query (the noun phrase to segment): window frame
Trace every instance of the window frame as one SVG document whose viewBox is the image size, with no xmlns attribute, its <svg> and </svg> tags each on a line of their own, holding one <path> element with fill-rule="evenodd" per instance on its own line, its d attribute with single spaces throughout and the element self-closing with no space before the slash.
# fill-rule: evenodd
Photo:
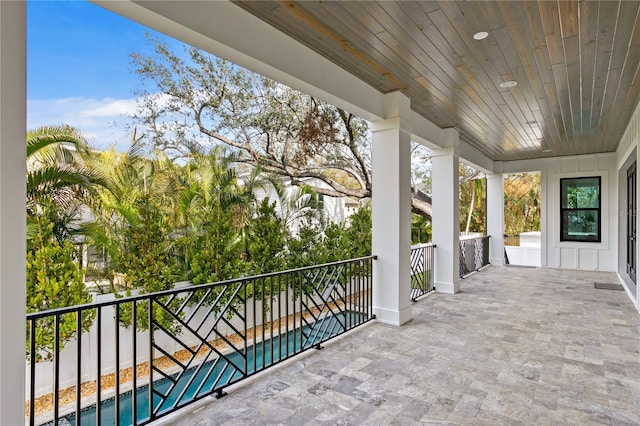
<svg viewBox="0 0 640 426">
<path fill-rule="evenodd" d="M 602 243 L 602 237 L 602 176 L 581 176 L 579 177 L 568 177 L 560 179 L 560 242 L 596 243 Z M 564 207 L 563 202 L 565 198 L 565 190 L 564 183 L 568 181 L 593 180 L 597 180 L 597 199 L 598 207 L 578 207 L 574 208 Z M 589 239 L 573 237 L 569 236 L 568 228 L 565 235 L 565 213 L 570 213 L 572 212 L 596 212 L 597 224 L 597 228 L 595 237 Z"/>
</svg>

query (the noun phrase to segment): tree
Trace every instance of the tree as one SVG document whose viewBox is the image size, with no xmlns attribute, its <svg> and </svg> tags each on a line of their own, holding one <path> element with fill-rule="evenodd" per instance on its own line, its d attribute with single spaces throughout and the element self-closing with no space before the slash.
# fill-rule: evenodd
<svg viewBox="0 0 640 426">
<path fill-rule="evenodd" d="M 45 205 L 36 217 L 35 224 L 37 230 L 27 242 L 26 283 L 26 304 L 28 313 L 88 303 L 92 300 L 83 283 L 83 272 L 78 265 L 73 245 L 67 240 L 59 241 L 54 234 L 54 224 L 48 217 L 50 213 Z M 55 347 L 54 316 L 48 316 L 35 321 L 35 354 L 29 354 L 29 329 L 27 329 L 27 352 L 32 362 L 44 359 L 52 359 Z M 59 328 L 58 350 L 62 350 L 66 342 L 74 336 L 77 330 L 77 318 L 75 314 L 65 314 L 60 316 L 58 324 Z M 95 317 L 95 310 L 86 310 L 81 313 L 81 330 L 88 331 Z"/>
<path fill-rule="evenodd" d="M 244 270 L 242 256 L 244 251 L 243 232 L 250 215 L 249 206 L 253 196 L 251 185 L 240 185 L 235 170 L 231 165 L 234 157 L 228 155 L 222 147 L 215 147 L 206 155 L 194 155 L 192 159 L 186 166 L 186 171 L 190 185 L 181 196 L 183 212 L 188 219 L 189 234 L 187 238 L 189 249 L 187 254 L 188 278 L 195 284 L 214 282 L 238 277 Z"/>
<path fill-rule="evenodd" d="M 318 194 L 337 197 L 346 196 L 361 199 L 371 196 L 371 170 L 369 132 L 365 121 L 341 109 L 330 105 L 191 47 L 183 56 L 170 52 L 165 44 L 151 39 L 156 53 L 150 57 L 133 53 L 132 58 L 136 71 L 144 81 L 152 84 L 152 89 L 140 91 L 141 103 L 137 117 L 148 127 L 155 146 L 177 157 L 187 156 L 192 152 L 204 152 L 213 144 L 224 144 L 238 152 L 238 161 L 256 167 L 260 167 L 263 172 L 285 177 L 295 186 L 309 185 Z M 431 213 L 431 196 L 413 187 L 412 209 L 428 217 Z M 309 177 L 323 184 L 309 184 Z"/>
<path fill-rule="evenodd" d="M 96 188 L 105 184 L 102 174 L 89 163 L 92 152 L 86 140 L 77 129 L 67 126 L 44 126 L 28 132 L 27 137 L 27 176 L 26 201 L 28 225 L 27 237 L 34 235 L 34 219 L 42 210 L 45 205 L 54 227 L 54 235 L 61 241 L 70 237 L 75 232 L 71 225 L 79 213 L 80 208 L 94 192 Z"/>
<path fill-rule="evenodd" d="M 466 164 L 460 163 L 459 170 L 460 221 L 460 231 L 466 234 L 470 232 L 478 232 L 483 233 L 486 229 L 486 189 L 484 184 L 485 178 L 484 173 Z"/>
<path fill-rule="evenodd" d="M 78 130 L 68 126 L 48 126 L 29 131 L 27 135 L 27 190 L 26 205 L 27 227 L 27 261 L 26 304 L 28 313 L 91 302 L 91 298 L 84 287 L 83 278 L 84 271 L 79 267 L 75 249 L 70 240 L 70 236 L 78 231 L 74 223 L 81 207 L 97 186 L 105 184 L 99 172 L 89 166 L 85 160 L 91 156 L 91 151 L 85 139 Z M 32 360 L 51 359 L 55 344 L 54 323 L 53 316 L 36 320 L 36 354 L 31 354 Z M 59 350 L 77 332 L 77 316 L 69 314 L 59 316 Z M 81 314 L 81 330 L 88 330 L 96 313 L 88 309 Z"/>
<path fill-rule="evenodd" d="M 126 251 L 125 235 L 129 228 L 137 225 L 140 215 L 137 207 L 141 205 L 139 201 L 143 196 L 150 200 L 156 197 L 164 198 L 165 194 L 155 180 L 157 180 L 156 170 L 162 170 L 154 166 L 154 161 L 145 157 L 145 151 L 143 143 L 144 136 L 137 137 L 134 131 L 129 149 L 126 153 L 116 152 L 114 148 L 102 151 L 92 158 L 90 165 L 104 175 L 105 185 L 99 188 L 87 203 L 94 217 L 94 221 L 84 225 L 83 230 L 87 237 L 87 242 L 107 254 L 107 263 L 105 275 L 113 281 L 113 273 L 119 272 L 113 262 Z M 171 204 L 157 200 L 156 205 L 164 205 Z"/>
<path fill-rule="evenodd" d="M 285 245 L 286 241 L 285 237 L 287 229 L 283 220 L 277 217 L 275 209 L 276 203 L 271 203 L 268 197 L 265 197 L 259 205 L 255 217 L 249 221 L 248 230 L 248 243 L 247 247 L 248 255 L 247 261 L 251 264 L 251 272 L 255 275 L 280 271 L 285 269 L 286 260 L 284 256 L 285 252 Z"/>
<path fill-rule="evenodd" d="M 173 248 L 173 241 L 169 237 L 170 229 L 164 216 L 149 194 L 144 194 L 134 205 L 138 215 L 134 222 L 124 230 L 124 250 L 118 253 L 114 260 L 116 269 L 124 274 L 125 281 L 129 287 L 125 293 L 127 297 L 131 295 L 130 289 L 139 289 L 139 294 L 152 293 L 173 288 L 180 275 L 180 271 Z M 165 328 L 175 331 L 174 320 L 164 309 L 155 304 L 153 310 L 154 319 Z M 149 304 L 136 304 L 137 328 L 143 330 L 149 328 Z M 132 304 L 122 304 L 120 311 L 120 321 L 127 326 L 132 324 Z M 176 299 L 172 302 L 173 308 L 180 303 L 180 299 Z"/>
<path fill-rule="evenodd" d="M 534 173 L 519 173 L 506 175 L 504 182 L 504 194 L 505 209 L 504 213 L 505 233 L 510 235 L 517 234 L 528 231 L 540 231 L 540 224 L 541 176 L 539 172 Z"/>
<path fill-rule="evenodd" d="M 431 223 L 429 219 L 424 216 L 421 216 L 416 214 L 412 214 L 411 231 L 411 238 L 412 244 L 417 244 L 430 242 L 432 238 L 432 234 Z"/>
<path fill-rule="evenodd" d="M 345 232 L 346 234 L 346 249 L 341 259 L 368 256 L 372 254 L 372 212 L 369 204 L 361 208 L 347 219 Z"/>
</svg>

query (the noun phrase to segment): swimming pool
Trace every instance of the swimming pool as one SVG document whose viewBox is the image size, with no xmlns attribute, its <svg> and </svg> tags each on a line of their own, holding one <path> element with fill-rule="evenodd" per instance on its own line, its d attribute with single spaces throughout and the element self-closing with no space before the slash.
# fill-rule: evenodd
<svg viewBox="0 0 640 426">
<path fill-rule="evenodd" d="M 367 321 L 366 315 L 358 312 L 348 312 L 321 319 L 310 325 L 278 335 L 247 347 L 246 354 L 235 352 L 220 358 L 207 362 L 198 370 L 198 365 L 186 370 L 173 389 L 167 394 L 172 384 L 170 379 L 164 378 L 154 382 L 153 390 L 165 395 L 164 400 L 154 392 L 152 409 L 157 410 L 157 415 L 170 411 L 177 402 L 182 406 L 193 400 L 217 390 L 221 384 L 229 385 L 243 378 L 312 347 L 337 335 L 356 324 Z M 139 423 L 149 420 L 149 384 L 136 388 L 136 419 Z M 61 425 L 66 421 L 71 425 L 96 425 L 96 404 L 81 409 L 79 423 L 75 413 L 61 417 Z M 121 425 L 133 424 L 132 391 L 119 394 L 119 421 Z M 112 425 L 116 423 L 116 410 L 115 397 L 101 401 L 100 408 L 101 425 Z M 53 426 L 52 421 L 40 426 Z M 232 365 L 242 366 L 243 370 L 239 370 Z M 177 379 L 178 372 L 171 379 Z"/>
</svg>

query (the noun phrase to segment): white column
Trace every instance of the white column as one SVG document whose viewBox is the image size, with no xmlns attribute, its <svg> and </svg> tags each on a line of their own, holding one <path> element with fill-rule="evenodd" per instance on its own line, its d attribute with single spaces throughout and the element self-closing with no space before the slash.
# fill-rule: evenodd
<svg viewBox="0 0 640 426">
<path fill-rule="evenodd" d="M 556 263 L 552 260 L 553 252 L 553 248 L 549 254 L 548 247 L 548 242 L 553 241 L 552 235 L 549 235 L 553 228 L 550 221 L 553 218 L 549 218 L 547 214 L 547 201 L 549 198 L 551 192 L 548 188 L 549 175 L 546 165 L 548 161 L 545 161 L 540 171 L 541 175 L 541 215 L 540 219 L 541 241 L 541 266 L 546 267 L 554 267 Z"/>
<path fill-rule="evenodd" d="M 489 251 L 489 262 L 493 265 L 504 265 L 504 175 L 501 173 L 487 174 L 487 207 L 486 211 L 487 219 L 487 233 L 490 237 L 489 242 L 490 246 Z"/>
<path fill-rule="evenodd" d="M 411 134 L 406 130 L 410 109 L 409 99 L 397 93 L 387 95 L 387 119 L 372 122 L 372 251 L 377 257 L 373 264 L 373 312 L 379 321 L 400 326 L 412 318 L 412 310 L 410 302 L 410 241 L 411 218 L 410 171 L 411 164 L 410 151 Z"/>
<path fill-rule="evenodd" d="M 459 157 L 457 145 L 457 132 L 451 135 L 452 140 L 450 148 L 435 149 L 431 150 L 432 162 L 432 242 L 436 244 L 435 259 L 435 269 L 434 274 L 436 291 L 444 293 L 456 293 L 460 291 L 459 274 L 459 234 L 460 230 L 459 217 Z M 456 130 L 444 130 L 452 133 Z"/>
<path fill-rule="evenodd" d="M 10 2 L 0 1 L 0 425 L 24 425 L 25 377 L 25 258 L 26 244 L 25 240 L 26 146 L 26 21 L 25 2 Z"/>
</svg>

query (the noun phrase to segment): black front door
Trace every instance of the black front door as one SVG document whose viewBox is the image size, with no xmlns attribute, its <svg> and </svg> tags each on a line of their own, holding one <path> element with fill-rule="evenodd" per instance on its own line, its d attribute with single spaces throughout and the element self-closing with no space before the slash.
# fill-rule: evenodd
<svg viewBox="0 0 640 426">
<path fill-rule="evenodd" d="M 636 172 L 636 163 L 634 162 L 628 170 L 627 173 L 627 273 L 633 282 L 635 288 L 636 276 L 636 242 L 637 224 L 636 220 L 637 210 L 636 192 L 637 187 Z"/>
</svg>

